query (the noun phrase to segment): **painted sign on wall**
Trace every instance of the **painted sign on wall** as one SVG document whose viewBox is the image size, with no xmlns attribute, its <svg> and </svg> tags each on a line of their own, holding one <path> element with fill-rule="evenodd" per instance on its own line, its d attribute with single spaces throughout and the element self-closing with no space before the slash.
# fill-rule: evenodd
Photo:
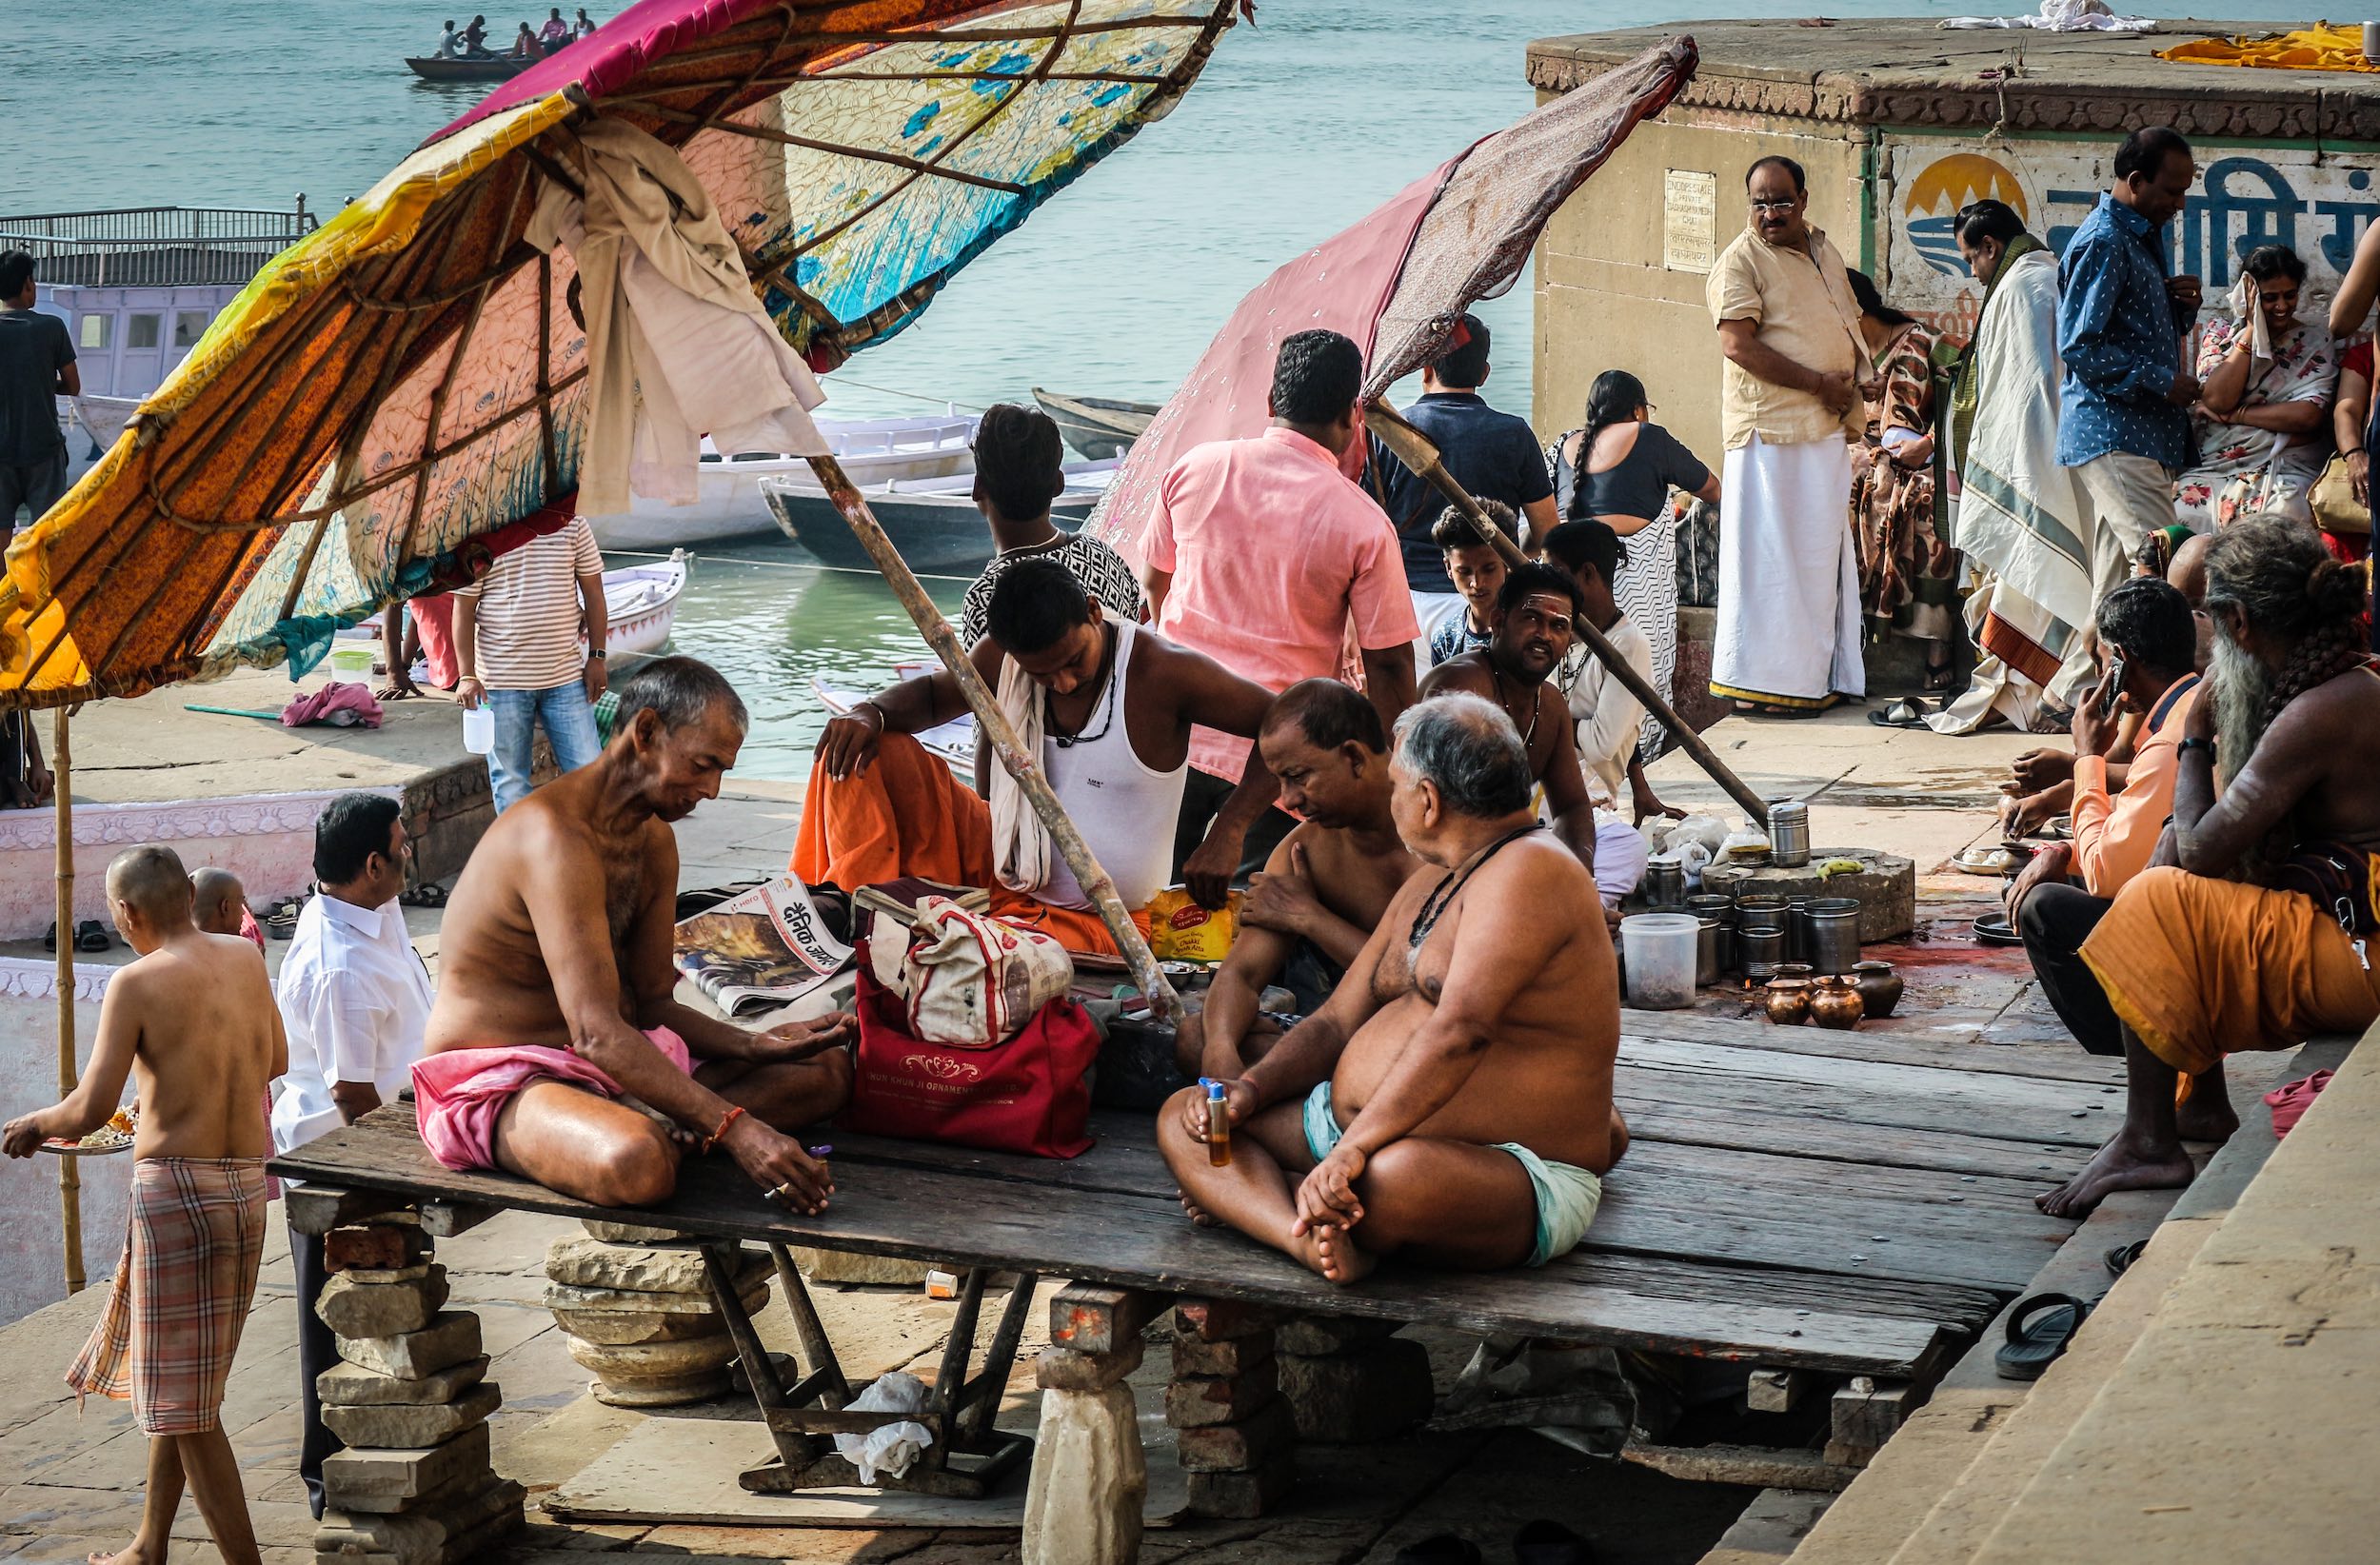
<svg viewBox="0 0 2380 1565">
<path fill-rule="evenodd" d="M 1958 252 L 1952 228 L 1955 211 L 1971 201 L 1997 198 L 2014 208 L 2033 233 L 2060 250 L 2110 185 L 2114 144 L 2010 140 L 1985 147 L 1950 136 L 1887 136 L 1893 184 L 1878 190 L 1879 248 L 1887 257 L 1891 302 L 1962 339 L 1971 333 L 1980 291 Z M 2356 240 L 2380 212 L 2370 156 L 2318 155 L 2311 149 L 2198 147 L 2198 183 L 2168 234 L 2173 270 L 2199 275 L 2211 302 L 2235 283 L 2243 256 L 2264 244 L 2282 244 L 2295 250 L 2309 266 L 2307 313 L 2318 316 L 2350 264 Z"/>
</svg>

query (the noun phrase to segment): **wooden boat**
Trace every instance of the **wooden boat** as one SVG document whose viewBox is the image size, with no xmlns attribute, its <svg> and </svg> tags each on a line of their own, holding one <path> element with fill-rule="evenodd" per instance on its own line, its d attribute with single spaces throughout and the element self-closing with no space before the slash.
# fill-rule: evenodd
<svg viewBox="0 0 2380 1565">
<path fill-rule="evenodd" d="M 823 498 L 805 459 L 771 453 L 739 453 L 724 457 L 705 442 L 697 479 L 697 499 L 692 505 L 674 506 L 638 498 L 626 513 L 587 518 L 600 547 L 618 549 L 662 550 L 776 533 L 776 525 L 759 489 L 763 480 L 783 479 Z M 931 479 L 972 474 L 975 416 L 953 410 L 944 414 L 817 421 L 819 430 L 854 482 L 865 486 L 902 480 Z"/>
<path fill-rule="evenodd" d="M 1101 398 L 1069 397 L 1035 387 L 1032 393 L 1038 405 L 1059 425 L 1063 441 L 1084 458 L 1095 461 L 1119 457 L 1127 449 L 1160 409 L 1160 405 Z"/>
<path fill-rule="evenodd" d="M 431 82 L 500 82 L 507 80 L 537 63 L 542 56 L 516 59 L 507 53 L 474 57 L 406 57 L 406 63 L 417 76 Z"/>
<path fill-rule="evenodd" d="M 656 652 L 667 642 L 673 627 L 676 606 L 687 580 L 690 559 L 681 548 L 663 561 L 605 570 L 604 574 L 607 624 L 606 651 L 611 655 Z"/>
<path fill-rule="evenodd" d="M 971 473 L 936 480 L 904 481 L 861 487 L 870 508 L 897 550 L 918 574 L 970 577 L 980 572 L 996 551 L 989 528 L 971 498 Z M 875 565 L 825 495 L 816 487 L 774 479 L 762 481 L 761 490 L 781 528 L 827 566 L 874 572 Z M 1052 504 L 1052 522 L 1062 531 L 1075 531 L 1085 522 L 1115 473 L 1116 461 L 1066 465 L 1066 488 Z"/>
</svg>

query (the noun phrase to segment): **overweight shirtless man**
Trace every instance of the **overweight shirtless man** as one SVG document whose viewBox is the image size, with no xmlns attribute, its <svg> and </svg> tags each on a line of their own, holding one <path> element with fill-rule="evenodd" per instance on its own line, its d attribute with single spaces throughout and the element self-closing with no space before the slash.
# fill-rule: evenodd
<svg viewBox="0 0 2380 1565">
<path fill-rule="evenodd" d="M 1417 866 L 1398 835 L 1391 810 L 1387 743 L 1376 707 L 1365 695 L 1336 680 L 1317 679 L 1294 683 L 1273 700 L 1259 736 L 1259 752 L 1281 787 L 1279 806 L 1302 819 L 1251 880 L 1241 911 L 1240 934 L 1207 992 L 1203 1010 L 1185 1018 L 1177 1034 L 1177 1061 L 1187 1075 L 1232 1079 L 1281 1037 L 1279 1025 L 1259 1007 L 1263 989 L 1278 981 L 1291 991 L 1299 1015 L 1319 1009 L 1360 951 L 1397 893 Z"/>
<path fill-rule="evenodd" d="M 722 675 L 690 658 L 655 661 L 624 686 L 611 741 L 594 763 L 557 779 L 502 815 L 477 847 L 452 894 L 442 931 L 443 978 L 426 1025 L 426 1057 L 413 1067 L 423 1140 L 449 1169 L 505 1168 L 565 1194 L 605 1206 L 650 1206 L 670 1197 L 684 1147 L 720 1148 L 789 1208 L 815 1215 L 833 1190 L 828 1169 L 783 1132 L 831 1116 L 848 1098 L 850 1017 L 842 1015 L 750 1033 L 676 1002 L 672 938 L 680 860 L 671 824 L 715 795 L 744 737 L 747 711 Z"/>
<path fill-rule="evenodd" d="M 1342 1284 L 1358 1281 L 1390 1253 L 1442 1266 L 1482 1270 L 1545 1263 L 1580 1241 L 1600 1201 L 1601 1179 L 1626 1148 L 1627 1131 L 1611 1099 L 1619 1021 L 1615 967 L 1594 882 L 1576 857 L 1539 828 L 1530 805 L 1531 775 L 1519 735 L 1491 703 L 1459 693 L 1418 703 L 1398 722 L 1392 810 L 1402 841 L 1426 866 L 1404 886 L 1329 1001 L 1225 1088 L 1233 1132 L 1229 1164 L 1211 1167 L 1200 1092 L 1186 1088 L 1160 1114 L 1160 1146 L 1195 1217 L 1219 1218 Z"/>
</svg>

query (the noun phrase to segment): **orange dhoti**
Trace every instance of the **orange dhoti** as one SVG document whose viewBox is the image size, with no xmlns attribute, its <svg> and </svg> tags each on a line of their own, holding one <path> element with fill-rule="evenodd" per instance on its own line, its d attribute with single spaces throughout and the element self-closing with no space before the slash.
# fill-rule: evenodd
<svg viewBox="0 0 2380 1565">
<path fill-rule="evenodd" d="M 1073 953 L 1114 960 L 1121 953 L 1096 911 L 1053 906 L 1000 883 L 994 870 L 989 802 L 958 781 L 946 763 L 928 753 L 911 736 L 886 733 L 865 773 L 836 782 L 815 764 L 807 787 L 801 827 L 789 867 L 805 884 L 831 883 L 847 890 L 910 876 L 989 890 L 993 915 L 1049 934 Z M 1135 921 L 1146 935 L 1146 914 L 1135 911 Z"/>
<path fill-rule="evenodd" d="M 2079 953 L 2097 978 L 2117 1016 L 2157 1058 L 2184 1073 L 2197 1075 L 2218 1063 L 2225 1053 L 2290 1048 L 2319 1033 L 2360 1032 L 2380 1017 L 2380 991 L 2340 924 L 2303 894 L 2197 877 L 2169 866 L 2148 870 L 2126 885 Z"/>
</svg>

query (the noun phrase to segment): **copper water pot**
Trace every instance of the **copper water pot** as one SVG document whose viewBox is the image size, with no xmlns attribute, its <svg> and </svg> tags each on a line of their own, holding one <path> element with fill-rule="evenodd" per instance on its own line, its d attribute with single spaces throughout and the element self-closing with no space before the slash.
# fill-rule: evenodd
<svg viewBox="0 0 2380 1565">
<path fill-rule="evenodd" d="M 1811 1018 L 1819 1026 L 1839 1030 L 1854 1028 L 1863 1018 L 1864 1006 L 1860 996 L 1848 978 L 1836 974 L 1824 979 L 1812 994 L 1809 1002 Z"/>
<path fill-rule="evenodd" d="M 1765 1004 L 1770 1020 L 1778 1025 L 1799 1025 L 1810 1020 L 1812 1005 L 1812 983 L 1807 978 L 1775 978 L 1769 982 L 1765 991 Z"/>
</svg>

